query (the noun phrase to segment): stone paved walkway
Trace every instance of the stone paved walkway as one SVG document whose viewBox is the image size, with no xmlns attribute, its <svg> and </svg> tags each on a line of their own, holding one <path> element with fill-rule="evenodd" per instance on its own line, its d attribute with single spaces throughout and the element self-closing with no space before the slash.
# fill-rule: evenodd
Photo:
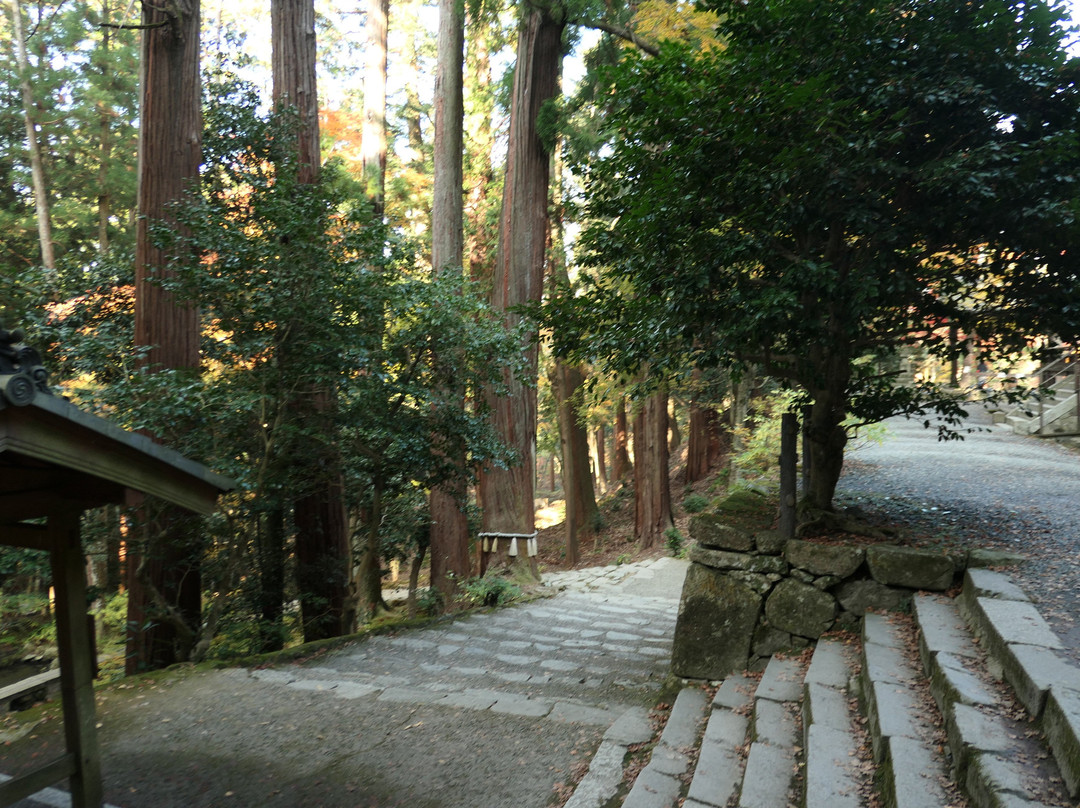
<svg viewBox="0 0 1080 808">
<path fill-rule="evenodd" d="M 630 742 L 648 737 L 647 709 L 654 705 L 669 668 L 671 640 L 686 563 L 667 557 L 632 564 L 550 575 L 545 582 L 553 597 L 434 624 L 422 629 L 361 640 L 303 662 L 262 668 L 178 673 L 109 688 L 101 693 L 99 715 L 107 802 L 118 808 L 193 808 L 197 806 L 318 806 L 380 808 L 542 808 L 551 802 L 554 785 L 591 760 L 606 732 Z M 59 752 L 58 728 L 43 726 L 2 753 L 0 772 L 13 774 L 19 762 Z M 67 804 L 66 795 L 55 789 L 20 804 L 20 808 Z"/>
</svg>

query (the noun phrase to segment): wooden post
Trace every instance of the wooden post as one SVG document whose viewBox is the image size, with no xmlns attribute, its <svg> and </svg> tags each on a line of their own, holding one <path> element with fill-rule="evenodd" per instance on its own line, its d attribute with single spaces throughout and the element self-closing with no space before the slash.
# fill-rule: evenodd
<svg viewBox="0 0 1080 808">
<path fill-rule="evenodd" d="M 795 538 L 796 520 L 796 504 L 797 484 L 796 479 L 798 419 L 794 412 L 782 413 L 781 430 L 780 473 L 780 501 L 778 530 L 785 539 Z"/>
<path fill-rule="evenodd" d="M 803 405 L 802 410 L 803 454 L 802 459 L 801 491 L 804 496 L 808 492 L 811 470 L 810 463 L 809 442 L 807 439 L 807 431 L 810 420 L 812 405 Z"/>
<path fill-rule="evenodd" d="M 75 770 L 69 779 L 73 808 L 100 808 L 103 797 L 99 748 L 97 740 L 93 683 L 93 650 L 86 617 L 87 605 L 84 555 L 81 548 L 78 511 L 66 511 L 49 516 L 48 527 L 53 539 L 52 572 L 56 593 L 56 608 L 57 637 L 61 677 L 61 693 L 67 751 L 75 760 Z"/>
</svg>

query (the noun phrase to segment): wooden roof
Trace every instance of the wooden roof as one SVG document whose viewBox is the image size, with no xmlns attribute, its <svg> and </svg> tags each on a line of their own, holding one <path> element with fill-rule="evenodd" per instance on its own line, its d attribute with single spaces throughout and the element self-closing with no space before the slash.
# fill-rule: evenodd
<svg viewBox="0 0 1080 808">
<path fill-rule="evenodd" d="M 234 482 L 138 434 L 130 433 L 63 400 L 38 391 L 29 403 L 21 406 L 12 405 L 0 392 L 0 521 L 16 521 L 44 516 L 59 505 L 82 509 L 131 501 L 131 492 L 142 492 L 202 514 L 213 512 L 218 494 L 236 487 Z"/>
</svg>

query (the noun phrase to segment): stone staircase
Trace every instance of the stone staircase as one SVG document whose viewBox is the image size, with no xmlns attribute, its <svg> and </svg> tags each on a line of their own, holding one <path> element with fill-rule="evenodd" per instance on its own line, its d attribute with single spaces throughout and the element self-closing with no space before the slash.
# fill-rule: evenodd
<svg viewBox="0 0 1080 808">
<path fill-rule="evenodd" d="M 566 808 L 622 804 L 626 808 L 784 808 L 798 804 L 806 808 L 946 808 L 1033 808 L 1075 805 L 1080 791 L 1080 669 L 1062 655 L 1062 645 L 1027 597 L 1004 574 L 982 569 L 969 569 L 960 596 L 918 593 L 910 613 L 867 613 L 859 633 L 840 633 L 824 638 L 798 656 L 771 658 L 762 673 L 731 675 L 714 690 L 689 683 L 678 694 L 666 724 L 646 763 L 621 801 L 592 799 L 587 789 L 575 793 Z"/>
<path fill-rule="evenodd" d="M 1048 395 L 1044 400 L 1025 403 L 1000 414 L 995 421 L 1007 424 L 1016 435 L 1037 435 L 1074 434 L 1079 431 L 1077 397 L 1076 393 L 1067 391 L 1063 392 L 1055 391 L 1052 395 Z M 1042 412 L 1040 419 L 1040 408 Z"/>
</svg>

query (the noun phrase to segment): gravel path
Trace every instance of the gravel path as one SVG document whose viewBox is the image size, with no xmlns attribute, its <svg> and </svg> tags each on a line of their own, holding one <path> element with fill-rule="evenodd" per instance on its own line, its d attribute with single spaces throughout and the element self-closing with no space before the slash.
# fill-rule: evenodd
<svg viewBox="0 0 1080 808">
<path fill-rule="evenodd" d="M 857 506 L 873 520 L 901 523 L 917 544 L 944 543 L 1005 549 L 1026 555 L 1030 560 L 1012 573 L 1019 584 L 1037 600 L 1040 610 L 1069 647 L 1074 658 L 1080 660 L 1080 474 L 1080 453 L 1050 441 L 1014 435 L 1006 425 L 992 425 L 987 414 L 976 408 L 965 426 L 971 430 L 962 441 L 938 441 L 936 429 L 924 429 L 921 421 L 897 418 L 887 421 L 888 436 L 881 445 L 870 443 L 851 449 L 838 492 L 838 503 Z"/>
</svg>

